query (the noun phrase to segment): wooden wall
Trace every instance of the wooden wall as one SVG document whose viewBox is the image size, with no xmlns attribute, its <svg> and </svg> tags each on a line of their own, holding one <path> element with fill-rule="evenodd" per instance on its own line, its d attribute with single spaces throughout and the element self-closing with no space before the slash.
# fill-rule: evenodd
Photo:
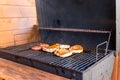
<svg viewBox="0 0 120 80">
<path fill-rule="evenodd" d="M 24 34 L 15 36 L 15 38 L 17 42 L 17 44 L 22 44 L 27 42 L 27 38 L 31 35 L 28 33 L 30 33 L 33 26 L 33 25 L 37 23 L 36 16 L 35 0 L 0 0 L 0 47 L 3 47 L 10 46 L 14 45 L 14 35 L 23 33 L 27 33 L 28 34 Z"/>
</svg>

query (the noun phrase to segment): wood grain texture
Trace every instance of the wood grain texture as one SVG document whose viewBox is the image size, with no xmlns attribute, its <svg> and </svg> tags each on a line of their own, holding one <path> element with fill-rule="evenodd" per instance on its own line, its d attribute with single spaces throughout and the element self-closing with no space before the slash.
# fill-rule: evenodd
<svg viewBox="0 0 120 80">
<path fill-rule="evenodd" d="M 120 51 L 119 49 L 118 56 L 118 79 L 116 80 L 120 80 Z"/>
<path fill-rule="evenodd" d="M 0 4 L 6 4 L 6 0 L 0 0 Z"/>
<path fill-rule="evenodd" d="M 33 7 L 28 7 L 23 6 L 19 7 L 19 8 L 23 17 L 29 17 L 27 18 L 32 17 L 32 18 L 36 17 L 36 8 L 32 6 Z"/>
<path fill-rule="evenodd" d="M 0 40 L 0 47 L 2 47 L 13 46 L 14 44 L 14 36 L 15 34 L 24 33 L 30 33 L 29 35 L 31 35 L 31 31 L 32 28 L 34 24 L 37 24 L 36 11 L 35 4 L 35 0 L 0 0 L 0 37 L 1 35 Z M 23 35 L 18 37 L 17 35 L 17 38 L 18 44 L 22 44 L 27 43 L 27 41 L 25 41 L 29 38 L 28 34 L 27 35 Z M 26 40 L 25 39 L 26 37 Z"/>
<path fill-rule="evenodd" d="M 0 58 L 0 77 L 4 78 L 6 80 L 69 80 L 69 79 L 59 76 L 49 73 L 44 71 L 29 67 L 30 66 L 27 66 L 20 64 L 7 60 Z"/>
<path fill-rule="evenodd" d="M 18 6 L 6 6 L 2 5 L 0 6 L 1 8 L 0 12 L 2 12 L 2 15 L 1 13 L 0 17 L 22 17 L 21 13 Z"/>
<path fill-rule="evenodd" d="M 34 6 L 35 4 L 35 0 L 0 0 L 0 4 L 5 5 L 13 5 L 16 6 L 14 5 L 25 6 Z"/>
</svg>

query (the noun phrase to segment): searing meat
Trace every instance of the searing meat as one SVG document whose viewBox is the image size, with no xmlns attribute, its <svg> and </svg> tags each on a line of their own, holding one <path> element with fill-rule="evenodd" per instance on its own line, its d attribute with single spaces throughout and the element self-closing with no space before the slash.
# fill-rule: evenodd
<svg viewBox="0 0 120 80">
<path fill-rule="evenodd" d="M 31 49 L 34 50 L 40 50 L 44 47 L 49 46 L 49 45 L 44 43 L 40 43 L 40 44 L 32 47 Z"/>
<path fill-rule="evenodd" d="M 45 43 L 40 43 L 40 45 L 42 48 L 47 47 L 50 45 Z"/>
<path fill-rule="evenodd" d="M 70 45 L 62 44 L 60 44 L 60 48 L 70 48 Z"/>
<path fill-rule="evenodd" d="M 83 52 L 83 47 L 80 45 L 74 45 L 69 48 L 70 52 L 75 53 L 79 53 Z"/>
<path fill-rule="evenodd" d="M 55 49 L 57 50 L 53 53 L 56 55 L 60 57 L 67 57 L 73 55 L 71 54 L 73 53 L 68 50 L 64 48 L 58 48 L 60 49 Z"/>
<path fill-rule="evenodd" d="M 53 51 L 54 53 L 54 54 L 60 57 L 66 57 L 70 56 L 74 53 L 79 53 L 83 52 L 83 47 L 80 45 L 74 45 L 70 47 L 70 45 L 63 44 L 59 44 L 57 43 L 50 46 L 49 44 L 44 43 L 40 43 L 40 45 L 38 46 L 34 46 L 33 45 L 32 50 L 41 50 L 52 53 Z"/>
<path fill-rule="evenodd" d="M 41 49 L 43 49 L 43 51 L 50 52 L 54 52 L 58 47 L 59 49 L 60 44 L 56 43 L 57 44 L 54 44 L 50 46 L 45 46 Z"/>
<path fill-rule="evenodd" d="M 41 50 L 43 48 L 40 46 L 34 46 L 30 49 L 37 51 L 37 50 Z"/>
</svg>

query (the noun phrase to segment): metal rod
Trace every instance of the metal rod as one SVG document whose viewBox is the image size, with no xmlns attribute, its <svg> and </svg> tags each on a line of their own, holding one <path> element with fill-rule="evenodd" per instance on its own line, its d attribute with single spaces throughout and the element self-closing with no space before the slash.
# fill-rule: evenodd
<svg viewBox="0 0 120 80">
<path fill-rule="evenodd" d="M 99 56 L 98 49 L 99 47 L 105 44 L 107 45 L 108 43 L 109 42 L 105 41 L 101 43 L 96 46 L 96 60 L 98 60 L 98 54 Z M 106 51 L 107 49 L 106 49 L 105 52 L 108 52 Z M 105 47 L 107 48 L 107 46 Z"/>
<path fill-rule="evenodd" d="M 107 53 L 110 41 L 111 35 L 111 31 L 109 34 L 108 40 L 106 45 L 105 56 Z"/>
<path fill-rule="evenodd" d="M 69 28 L 49 28 L 43 27 L 39 27 L 39 29 L 44 30 L 49 30 L 62 31 L 66 31 L 79 32 L 86 32 L 99 33 L 111 33 L 111 31 L 107 31 L 95 30 L 85 29 L 81 29 Z"/>
</svg>

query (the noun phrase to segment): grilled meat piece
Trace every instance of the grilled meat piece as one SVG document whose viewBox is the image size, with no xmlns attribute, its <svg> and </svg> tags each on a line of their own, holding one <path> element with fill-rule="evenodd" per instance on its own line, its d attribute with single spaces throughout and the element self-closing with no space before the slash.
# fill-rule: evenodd
<svg viewBox="0 0 120 80">
<path fill-rule="evenodd" d="M 72 55 L 72 51 L 71 53 L 68 49 L 62 48 L 58 48 L 60 49 L 55 49 L 57 50 L 53 53 L 56 55 L 60 57 L 67 57 Z"/>
<path fill-rule="evenodd" d="M 31 49 L 34 50 L 40 50 L 44 47 L 49 46 L 49 45 L 44 43 L 40 43 L 40 44 L 32 47 Z"/>
<path fill-rule="evenodd" d="M 70 48 L 70 45 L 62 44 L 60 44 L 60 48 Z"/>
<path fill-rule="evenodd" d="M 79 53 L 83 52 L 83 47 L 80 45 L 74 45 L 69 48 L 70 52 L 75 53 Z"/>
<path fill-rule="evenodd" d="M 52 53 L 53 52 L 58 48 L 59 48 L 60 44 L 56 43 L 57 44 L 54 44 L 50 46 L 45 46 L 41 49 L 43 49 L 43 51 L 50 52 Z"/>
<path fill-rule="evenodd" d="M 45 43 L 40 43 L 40 45 L 42 48 L 47 47 L 50 45 Z"/>
<path fill-rule="evenodd" d="M 37 50 L 41 50 L 43 48 L 40 46 L 34 46 L 30 49 L 37 51 Z"/>
</svg>

